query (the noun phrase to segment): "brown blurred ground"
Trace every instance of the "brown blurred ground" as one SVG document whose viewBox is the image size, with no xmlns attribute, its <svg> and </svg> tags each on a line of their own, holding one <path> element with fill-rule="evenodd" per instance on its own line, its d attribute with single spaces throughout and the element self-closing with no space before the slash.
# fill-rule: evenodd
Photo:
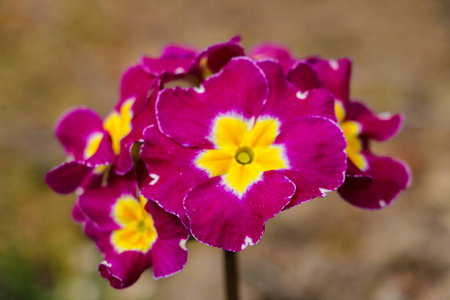
<svg viewBox="0 0 450 300">
<path fill-rule="evenodd" d="M 390 142 L 374 145 L 377 153 L 391 155 L 409 162 L 414 175 L 413 186 L 401 195 L 393 206 L 378 212 L 363 211 L 351 206 L 334 195 L 313 201 L 281 214 L 269 222 L 261 242 L 239 254 L 243 299 L 360 300 L 440 300 L 450 299 L 450 85 L 450 3 L 444 0 L 415 1 L 401 0 L 362 1 L 358 0 L 247 1 L 190 0 L 154 1 L 134 0 L 103 1 L 81 0 L 0 0 L 0 299 L 54 299 L 58 300 L 139 299 L 223 299 L 221 251 L 194 242 L 190 243 L 188 263 L 184 270 L 170 278 L 154 281 L 147 272 L 135 286 L 124 291 L 115 291 L 97 274 L 96 267 L 101 258 L 91 243 L 70 219 L 70 212 L 75 196 L 58 196 L 44 185 L 42 178 L 46 171 L 64 160 L 64 155 L 53 135 L 53 127 L 59 115 L 71 106 L 88 105 L 105 115 L 116 102 L 119 77 L 127 66 L 136 62 L 142 53 L 157 55 L 161 47 L 168 42 L 186 43 L 199 48 L 228 39 L 239 33 L 246 48 L 264 41 L 273 41 L 289 46 L 297 56 L 318 55 L 336 58 L 346 56 L 353 59 L 352 95 L 365 101 L 377 111 L 402 111 L 407 115 L 402 133 Z"/>
</svg>

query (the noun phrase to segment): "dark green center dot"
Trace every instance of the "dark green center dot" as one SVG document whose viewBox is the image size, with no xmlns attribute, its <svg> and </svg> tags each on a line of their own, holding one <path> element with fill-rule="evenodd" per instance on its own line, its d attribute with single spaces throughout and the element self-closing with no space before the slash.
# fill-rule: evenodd
<svg viewBox="0 0 450 300">
<path fill-rule="evenodd" d="M 138 232 L 142 233 L 146 231 L 147 229 L 147 227 L 144 221 L 142 220 L 140 220 L 137 224 L 137 228 Z"/>
<path fill-rule="evenodd" d="M 242 147 L 238 149 L 235 155 L 235 158 L 237 162 L 244 165 L 246 164 L 250 164 L 253 160 L 254 154 L 251 148 L 249 147 Z"/>
</svg>

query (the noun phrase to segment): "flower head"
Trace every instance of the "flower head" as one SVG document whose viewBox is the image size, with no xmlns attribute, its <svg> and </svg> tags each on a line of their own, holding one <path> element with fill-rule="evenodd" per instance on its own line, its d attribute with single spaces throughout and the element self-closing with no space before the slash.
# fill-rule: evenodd
<svg viewBox="0 0 450 300">
<path fill-rule="evenodd" d="M 384 141 L 397 133 L 401 123 L 401 115 L 376 115 L 362 103 L 350 100 L 349 89 L 351 63 L 348 59 L 326 60 L 315 57 L 298 60 L 286 48 L 273 44 L 265 44 L 254 48 L 247 57 L 238 36 L 229 41 L 211 46 L 201 51 L 178 45 L 167 46 L 158 58 L 143 56 L 140 63 L 126 71 L 121 82 L 119 101 L 104 119 L 89 108 L 76 108 L 65 114 L 57 125 L 56 134 L 68 157 L 66 162 L 47 173 L 44 181 L 59 194 L 77 191 L 78 199 L 72 213 L 75 220 L 83 224 L 85 233 L 93 240 L 105 257 L 99 266 L 100 273 L 114 288 L 124 288 L 133 284 L 145 269 L 153 267 L 154 278 L 165 277 L 182 269 L 187 259 L 185 244 L 190 234 L 202 243 L 231 251 L 239 251 L 260 241 L 267 221 L 282 211 L 337 189 L 345 200 L 360 207 L 374 209 L 389 205 L 398 193 L 410 183 L 407 165 L 388 157 L 375 156 L 368 146 L 371 140 Z M 180 82 L 189 88 L 177 87 Z"/>
<path fill-rule="evenodd" d="M 73 192 L 78 188 L 83 188 L 96 182 L 101 182 L 104 173 L 112 167 L 115 174 L 126 174 L 133 166 L 133 160 L 131 149 L 134 143 L 142 139 L 142 133 L 148 123 L 155 122 L 154 111 L 154 103 L 157 92 L 153 93 L 153 99 L 148 97 L 150 89 L 158 90 L 158 86 L 155 78 L 148 75 L 139 67 L 132 67 L 122 77 L 121 96 L 116 106 L 104 120 L 93 110 L 86 108 L 75 108 L 64 115 L 58 123 L 56 130 L 56 135 L 63 146 L 68 157 L 68 161 L 62 164 L 46 174 L 45 180 L 50 187 L 57 192 L 64 194 Z"/>
</svg>

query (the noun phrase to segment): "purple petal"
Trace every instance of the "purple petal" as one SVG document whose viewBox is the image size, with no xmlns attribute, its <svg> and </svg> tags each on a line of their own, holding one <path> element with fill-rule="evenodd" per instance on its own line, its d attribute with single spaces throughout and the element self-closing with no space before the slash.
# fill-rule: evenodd
<svg viewBox="0 0 450 300">
<path fill-rule="evenodd" d="M 284 146 L 286 155 L 291 167 L 283 172 L 296 184 L 297 192 L 288 208 L 317 197 L 323 197 L 328 192 L 335 190 L 342 184 L 347 166 L 346 162 L 347 158 L 345 153 L 346 143 L 342 132 L 336 124 L 327 119 L 320 117 L 304 117 L 288 123 L 284 125 L 282 131 L 275 141 L 275 144 L 279 144 Z"/>
<path fill-rule="evenodd" d="M 198 56 L 196 60 L 196 65 L 200 66 L 202 61 L 206 59 L 206 66 L 212 73 L 216 73 L 222 69 L 233 57 L 243 56 L 245 55 L 244 50 L 239 44 L 240 40 L 240 37 L 236 36 L 229 41 L 224 43 L 214 45 L 201 52 Z"/>
<path fill-rule="evenodd" d="M 72 217 L 76 222 L 80 223 L 84 223 L 87 219 L 86 215 L 84 213 L 79 206 L 78 201 L 77 202 L 74 206 L 72 210 Z"/>
<path fill-rule="evenodd" d="M 75 109 L 63 116 L 56 129 L 56 135 L 60 141 L 68 155 L 79 161 L 85 161 L 89 164 L 94 166 L 112 163 L 115 157 L 112 149 L 109 135 L 104 129 L 102 120 L 93 110 L 82 108 L 84 109 Z M 97 151 L 90 157 L 86 157 L 85 150 L 88 145 L 90 137 L 95 134 L 103 134 Z"/>
<path fill-rule="evenodd" d="M 268 43 L 267 44 L 263 44 L 256 47 L 251 50 L 249 55 L 252 59 L 257 60 L 262 60 L 271 59 L 276 61 L 280 63 L 283 69 L 283 73 L 287 73 L 295 63 L 295 60 L 288 49 L 282 46 L 274 44 Z"/>
<path fill-rule="evenodd" d="M 61 165 L 55 168 L 46 174 L 44 179 L 47 184 L 56 192 L 62 194 L 66 194 L 74 192 L 78 187 L 81 187 L 84 181 L 93 170 L 93 168 L 77 162 L 68 162 Z"/>
<path fill-rule="evenodd" d="M 154 277 L 157 278 L 166 277 L 181 270 L 187 262 L 187 251 L 185 245 L 189 237 L 189 232 L 183 225 L 178 217 L 165 211 L 152 201 L 148 201 L 146 205 L 146 209 L 152 217 L 158 237 L 151 250 L 153 261 L 154 262 L 153 269 Z"/>
<path fill-rule="evenodd" d="M 133 118 L 131 122 L 131 129 L 130 133 L 121 140 L 121 150 L 117 158 L 117 161 L 115 171 L 116 174 L 123 175 L 131 170 L 134 164 L 133 154 L 131 153 L 133 145 L 137 142 L 143 142 L 143 132 L 148 126 L 156 124 L 155 108 L 155 104 L 157 96 L 159 91 L 159 87 L 155 85 L 154 89 L 151 95 L 146 108 L 138 115 Z"/>
<path fill-rule="evenodd" d="M 311 58 L 306 61 L 310 64 L 316 73 L 322 86 L 331 91 L 335 96 L 337 98 L 343 101 L 346 103 L 349 99 L 350 78 L 351 74 L 351 61 L 348 59 L 341 59 L 337 61 L 331 60 L 325 60 L 317 58 Z"/>
<path fill-rule="evenodd" d="M 94 241 L 98 249 L 105 255 L 112 255 L 116 254 L 114 249 L 110 242 L 111 231 L 106 229 L 106 231 L 101 229 L 97 226 L 85 215 L 84 224 L 84 234 Z"/>
<path fill-rule="evenodd" d="M 346 179 L 347 183 L 353 182 L 359 189 L 365 189 L 369 187 L 372 181 L 372 176 L 368 173 L 370 172 L 360 170 L 350 159 L 347 159 L 347 164 Z"/>
<path fill-rule="evenodd" d="M 194 62 L 196 57 L 196 51 L 192 49 L 181 46 L 172 45 L 164 49 L 163 53 L 160 58 L 143 57 L 141 61 L 142 67 L 145 71 L 154 76 L 158 76 L 166 73 L 175 74 L 183 74 L 187 73 Z"/>
<path fill-rule="evenodd" d="M 135 139 L 134 136 L 127 136 L 127 138 L 122 139 L 121 144 L 121 150 L 117 158 L 116 167 L 115 165 L 114 172 L 119 175 L 123 175 L 130 171 L 133 167 L 134 162 L 133 157 L 131 152 L 132 150 L 132 145 L 140 139 Z"/>
<path fill-rule="evenodd" d="M 312 67 L 307 64 L 302 62 L 303 63 L 298 63 L 295 67 L 290 70 L 287 76 L 288 80 L 293 84 L 301 91 L 303 92 L 318 88 L 322 86 L 315 72 Z"/>
<path fill-rule="evenodd" d="M 244 58 L 237 58 L 230 61 L 220 73 L 210 77 L 204 81 L 201 92 L 194 89 L 183 90 L 179 88 L 162 90 L 156 105 L 158 124 L 162 132 L 184 146 L 191 146 L 205 148 L 212 148 L 214 144 L 208 139 L 212 129 L 214 120 L 220 113 L 237 113 L 248 119 L 256 117 L 261 111 L 267 99 L 268 89 L 266 78 L 260 69 L 251 60 Z"/>
<path fill-rule="evenodd" d="M 401 126 L 402 122 L 402 116 L 399 114 L 382 114 L 376 115 L 363 103 L 354 101 L 350 101 L 347 106 L 347 111 L 346 120 L 354 120 L 358 122 L 362 125 L 362 134 L 370 138 L 374 139 L 378 141 L 383 141 L 388 139 L 394 136 L 399 130 Z"/>
<path fill-rule="evenodd" d="M 79 197 L 79 205 L 82 210 L 90 220 L 102 230 L 107 231 L 118 229 L 120 227 L 113 219 L 111 215 L 111 211 L 117 200 L 120 196 L 128 195 L 133 197 L 137 197 L 137 186 L 135 174 L 131 172 L 125 176 L 118 176 L 110 172 L 107 185 L 98 188 L 88 189 Z"/>
<path fill-rule="evenodd" d="M 311 115 L 322 116 L 337 122 L 335 114 L 334 99 L 330 93 L 324 89 L 317 89 L 304 93 L 300 92 L 291 84 L 285 78 L 281 66 L 277 63 L 270 61 L 263 61 L 258 63 L 268 79 L 270 91 L 269 98 L 262 114 L 268 114 L 278 118 L 283 123 L 305 116 L 313 116 Z"/>
<path fill-rule="evenodd" d="M 347 201 L 352 204 L 361 208 L 370 209 L 379 209 L 390 205 L 400 192 L 410 185 L 410 171 L 406 164 L 388 157 L 384 157 L 376 156 L 370 153 L 364 153 L 369 163 L 369 172 L 372 177 L 372 181 L 369 187 L 365 186 L 359 186 L 357 181 L 347 178 L 343 185 L 338 190 L 339 194 Z"/>
<path fill-rule="evenodd" d="M 186 227 L 189 223 L 183 205 L 183 199 L 188 191 L 196 185 L 208 179 L 207 174 L 195 167 L 194 161 L 198 153 L 196 149 L 182 147 L 177 143 L 161 134 L 156 127 L 149 127 L 144 134 L 145 141 L 141 151 L 141 158 L 146 164 L 149 175 L 147 182 L 148 184 L 142 187 L 141 193 L 148 199 L 152 199 L 167 211 L 179 216 Z"/>
<path fill-rule="evenodd" d="M 111 286 L 117 289 L 122 289 L 130 286 L 138 280 L 143 271 L 144 271 L 152 265 L 152 258 L 150 253 L 145 254 L 135 251 L 127 251 L 120 254 L 106 256 L 104 261 L 99 264 L 99 271 L 101 276 L 109 280 Z"/>
<path fill-rule="evenodd" d="M 214 177 L 192 189 L 186 197 L 185 202 L 186 211 L 190 221 L 192 235 L 199 241 L 208 245 L 231 251 L 239 251 L 258 242 L 263 234 L 265 224 L 268 219 L 279 213 L 290 200 L 295 191 L 295 186 L 291 181 L 279 172 L 275 171 L 264 172 L 261 180 L 253 184 L 241 198 L 226 188 L 222 182 L 222 177 Z"/>
<path fill-rule="evenodd" d="M 148 213 L 152 216 L 154 223 L 155 228 L 158 234 L 158 239 L 163 240 L 171 240 L 173 239 L 178 240 L 178 244 L 183 240 L 187 240 L 189 237 L 189 231 L 183 226 L 178 217 L 172 214 L 167 212 L 154 202 L 149 200 L 146 205 L 146 209 Z"/>
<path fill-rule="evenodd" d="M 187 249 L 183 248 L 187 239 L 182 241 L 180 239 L 158 240 L 155 244 L 152 249 L 152 255 L 154 263 L 153 268 L 153 274 L 156 279 L 166 277 L 178 272 L 182 270 L 187 261 L 187 255 L 188 257 Z"/>
<path fill-rule="evenodd" d="M 133 106 L 133 110 L 135 115 L 139 114 L 146 106 L 148 101 L 147 102 L 148 95 L 152 87 L 155 83 L 155 77 L 146 73 L 140 66 L 133 66 L 126 71 L 123 75 L 121 81 L 120 93 L 121 95 L 119 103 L 116 106 L 116 110 L 119 111 L 124 101 L 128 100 L 130 98 L 137 98 Z"/>
</svg>

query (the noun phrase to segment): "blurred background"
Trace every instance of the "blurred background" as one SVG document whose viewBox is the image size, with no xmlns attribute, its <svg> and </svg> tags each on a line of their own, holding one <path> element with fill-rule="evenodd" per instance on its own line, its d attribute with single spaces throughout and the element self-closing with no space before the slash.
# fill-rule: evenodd
<svg viewBox="0 0 450 300">
<path fill-rule="evenodd" d="M 302 205 L 281 214 L 268 222 L 261 242 L 239 253 L 242 299 L 257 300 L 361 300 L 435 300 L 450 299 L 450 2 L 443 0 L 381 0 L 377 1 L 343 0 L 260 1 L 252 0 L 209 1 L 193 0 L 152 1 L 138 0 L 97 1 L 89 0 L 0 0 L 0 300 L 8 300 L 197 299 L 223 299 L 222 251 L 194 242 L 188 243 L 189 255 L 187 266 L 175 276 L 155 281 L 147 271 L 134 287 L 120 291 L 113 290 L 96 270 L 101 257 L 69 215 L 76 195 L 61 196 L 52 192 L 43 182 L 43 175 L 66 158 L 52 131 L 59 116 L 71 106 L 87 105 L 105 116 L 117 101 L 120 74 L 143 54 L 157 56 L 165 43 L 176 42 L 200 49 L 239 34 L 246 49 L 268 40 L 288 46 L 299 57 L 318 54 L 330 58 L 350 57 L 354 63 L 351 91 L 353 99 L 362 99 L 377 112 L 404 112 L 406 118 L 402 132 L 391 141 L 374 145 L 375 152 L 396 157 L 408 162 L 413 172 L 413 185 L 389 208 L 377 212 L 364 211 L 347 204 L 335 194 Z"/>
</svg>

